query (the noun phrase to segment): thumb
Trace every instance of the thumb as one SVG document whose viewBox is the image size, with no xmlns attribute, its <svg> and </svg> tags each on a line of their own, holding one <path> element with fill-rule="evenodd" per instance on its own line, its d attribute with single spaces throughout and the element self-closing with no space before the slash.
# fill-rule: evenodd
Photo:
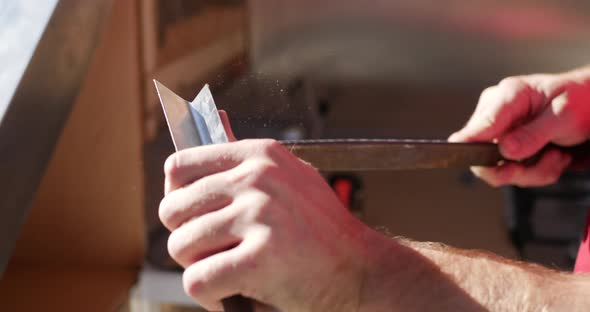
<svg viewBox="0 0 590 312">
<path fill-rule="evenodd" d="M 237 141 L 232 129 L 231 126 L 227 112 L 223 110 L 219 110 L 218 112 L 223 125 L 226 132 L 228 136 L 229 141 L 232 142 Z"/>
<path fill-rule="evenodd" d="M 532 156 L 538 152 L 548 143 L 552 140 L 552 136 L 554 132 L 559 124 L 556 115 L 549 109 L 547 109 L 536 118 L 527 123 L 515 128 L 500 139 L 498 143 L 501 152 L 506 158 L 516 160 L 521 160 Z"/>
</svg>

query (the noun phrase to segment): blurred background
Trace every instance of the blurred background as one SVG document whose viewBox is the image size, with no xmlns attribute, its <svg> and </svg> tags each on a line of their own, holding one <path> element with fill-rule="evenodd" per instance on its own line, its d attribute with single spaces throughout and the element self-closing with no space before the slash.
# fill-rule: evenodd
<svg viewBox="0 0 590 312">
<path fill-rule="evenodd" d="M 190 101 L 206 83 L 210 85 L 218 107 L 228 111 L 237 138 L 269 137 L 280 139 L 339 138 L 396 138 L 443 139 L 462 126 L 473 111 L 482 90 L 508 76 L 533 73 L 566 71 L 590 62 L 590 3 L 585 0 L 451 0 L 447 1 L 427 0 L 119 0 L 109 3 L 89 64 L 67 114 L 36 192 L 0 288 L 0 305 L 15 310 L 45 306 L 40 310 L 55 310 L 199 311 L 199 306 L 183 294 L 180 269 L 166 254 L 167 230 L 159 223 L 157 209 L 163 194 L 163 162 L 174 150 L 152 80 L 156 79 Z M 567 174 L 553 187 L 523 190 L 515 188 L 493 189 L 476 180 L 467 169 L 458 170 L 343 172 L 322 172 L 351 211 L 370 226 L 387 228 L 390 233 L 424 241 L 438 241 L 462 248 L 485 249 L 509 258 L 532 261 L 567 271 L 572 268 L 588 206 L 590 184 L 586 173 Z M 4 7 L 0 3 L 0 20 L 27 10 L 26 1 L 8 1 Z M 42 87 L 19 90 L 43 98 Z M 57 8 L 66 12 L 73 1 L 57 1 Z M 0 38 L 9 38 L 10 24 L 5 22 Z M 22 301 L 23 295 L 40 298 L 35 302 Z M 44 61 L 43 54 L 32 57 Z M 93 307 L 83 305 L 90 300 Z"/>
</svg>

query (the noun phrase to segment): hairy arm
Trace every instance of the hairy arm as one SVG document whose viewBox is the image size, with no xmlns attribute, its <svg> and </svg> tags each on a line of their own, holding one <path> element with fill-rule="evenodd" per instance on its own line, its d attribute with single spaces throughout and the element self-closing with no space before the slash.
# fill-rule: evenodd
<svg viewBox="0 0 590 312">
<path fill-rule="evenodd" d="M 441 244 L 415 242 L 404 239 L 396 239 L 399 244 L 383 249 L 375 246 L 387 246 L 374 236 L 370 240 L 374 250 L 386 250 L 369 257 L 372 268 L 381 268 L 367 275 L 365 293 L 360 298 L 372 298 L 365 301 L 370 311 L 386 310 L 415 311 L 443 310 L 464 311 L 590 311 L 590 277 L 560 272 L 539 266 L 506 259 L 493 254 L 480 251 L 455 249 Z M 514 77 L 503 80 L 500 84 L 484 91 L 474 114 L 466 126 L 451 137 L 450 141 L 496 141 L 507 158 L 517 160 L 531 156 L 550 142 L 560 145 L 573 145 L 586 141 L 590 133 L 590 65 L 566 73 L 551 75 L 544 74 Z M 543 155 L 537 165 L 526 167 L 512 162 L 495 168 L 474 168 L 474 173 L 494 186 L 516 184 L 524 187 L 550 184 L 556 180 L 572 160 L 555 149 Z M 367 289 L 379 290 L 371 295 Z"/>
<path fill-rule="evenodd" d="M 391 238 L 367 227 L 355 218 L 345 209 L 317 171 L 296 159 L 277 142 L 266 140 L 250 140 L 227 144 L 206 146 L 177 153 L 167 161 L 167 195 L 160 205 L 160 218 L 172 232 L 168 244 L 170 255 L 184 267 L 183 282 L 186 292 L 210 310 L 221 310 L 220 299 L 239 294 L 281 311 L 506 311 L 585 311 L 590 305 L 590 280 L 587 276 L 576 276 L 507 260 L 479 251 L 463 251 L 440 245 Z"/>
<path fill-rule="evenodd" d="M 376 257 L 372 266 L 382 268 L 368 275 L 366 289 L 380 289 L 379 293 L 373 293 L 373 297 L 365 294 L 361 298 L 370 298 L 374 304 L 367 303 L 368 311 L 389 311 L 393 310 L 408 311 L 448 310 L 453 311 L 587 311 L 590 306 L 590 277 L 560 272 L 537 265 L 524 263 L 503 258 L 487 252 L 472 250 L 462 250 L 435 243 L 423 243 L 397 238 L 398 244 L 390 252 L 384 251 Z"/>
</svg>

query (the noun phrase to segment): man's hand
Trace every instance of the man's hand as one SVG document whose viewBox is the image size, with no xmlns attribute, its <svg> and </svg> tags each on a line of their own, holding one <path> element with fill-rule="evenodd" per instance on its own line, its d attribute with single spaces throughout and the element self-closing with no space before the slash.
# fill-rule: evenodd
<svg viewBox="0 0 590 312">
<path fill-rule="evenodd" d="M 371 230 L 353 217 L 343 206 L 316 170 L 296 158 L 274 140 L 248 140 L 232 143 L 200 147 L 175 153 L 166 161 L 166 196 L 160 206 L 160 218 L 172 232 L 169 241 L 169 253 L 186 269 L 183 276 L 185 291 L 210 310 L 221 310 L 220 300 L 238 294 L 256 300 L 263 309 L 269 306 L 284 311 L 429 311 L 433 309 L 448 311 L 538 311 L 542 310 L 585 311 L 588 306 L 588 282 L 585 276 L 566 275 L 538 267 L 512 262 L 482 252 L 458 250 L 439 245 L 416 243 L 390 239 Z M 510 121 L 499 127 L 497 122 L 474 122 L 455 136 L 455 140 L 501 140 L 516 136 L 518 129 L 508 125 L 514 122 L 515 109 L 505 103 L 518 103 L 516 92 L 511 99 L 492 105 L 491 115 L 476 113 L 476 116 L 487 116 Z M 567 91 L 555 92 L 564 95 L 565 102 L 553 101 L 549 106 L 558 120 L 574 120 L 569 114 L 584 113 L 583 106 L 570 104 L 582 94 L 576 86 L 568 85 Z M 571 145 L 586 137 L 585 123 L 577 121 L 574 126 L 554 125 L 562 131 L 542 140 Z M 227 117 L 222 113 L 222 118 L 229 132 Z M 580 135 L 573 138 L 564 135 L 568 132 Z M 517 150 L 503 151 L 509 154 Z"/>
<path fill-rule="evenodd" d="M 483 92 L 473 115 L 465 127 L 451 136 L 449 140 L 455 142 L 493 141 L 498 142 L 501 153 L 509 160 L 522 160 L 537 154 L 548 142 L 563 146 L 571 146 L 584 142 L 590 134 L 590 67 L 558 75 L 535 75 L 506 78 L 498 85 L 487 89 Z M 535 165 L 527 167 L 512 161 L 496 168 L 472 168 L 475 174 L 494 186 L 513 184 L 525 187 L 547 185 L 555 182 L 571 161 L 571 157 L 556 149 L 546 151 Z"/>
<path fill-rule="evenodd" d="M 179 152 L 171 156 L 165 163 L 166 183 L 166 195 L 160 206 L 160 217 L 166 227 L 172 231 L 168 245 L 171 256 L 186 269 L 183 276 L 185 290 L 207 309 L 221 310 L 220 299 L 239 294 L 285 311 L 357 311 L 365 267 L 365 253 L 364 234 L 368 229 L 352 216 L 340 202 L 316 170 L 296 158 L 277 142 L 272 140 L 245 140 L 226 144 L 204 146 Z M 222 114 L 227 129 L 227 117 Z"/>
</svg>

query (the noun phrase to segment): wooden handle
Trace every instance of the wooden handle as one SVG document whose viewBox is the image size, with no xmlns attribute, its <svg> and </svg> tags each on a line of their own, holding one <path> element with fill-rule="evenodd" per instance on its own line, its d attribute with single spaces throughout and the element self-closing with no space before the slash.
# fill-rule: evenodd
<svg viewBox="0 0 590 312">
<path fill-rule="evenodd" d="M 240 295 L 235 295 L 228 298 L 223 299 L 222 302 L 223 308 L 225 312 L 254 312 L 254 308 L 253 304 L 251 300 Z"/>
</svg>

